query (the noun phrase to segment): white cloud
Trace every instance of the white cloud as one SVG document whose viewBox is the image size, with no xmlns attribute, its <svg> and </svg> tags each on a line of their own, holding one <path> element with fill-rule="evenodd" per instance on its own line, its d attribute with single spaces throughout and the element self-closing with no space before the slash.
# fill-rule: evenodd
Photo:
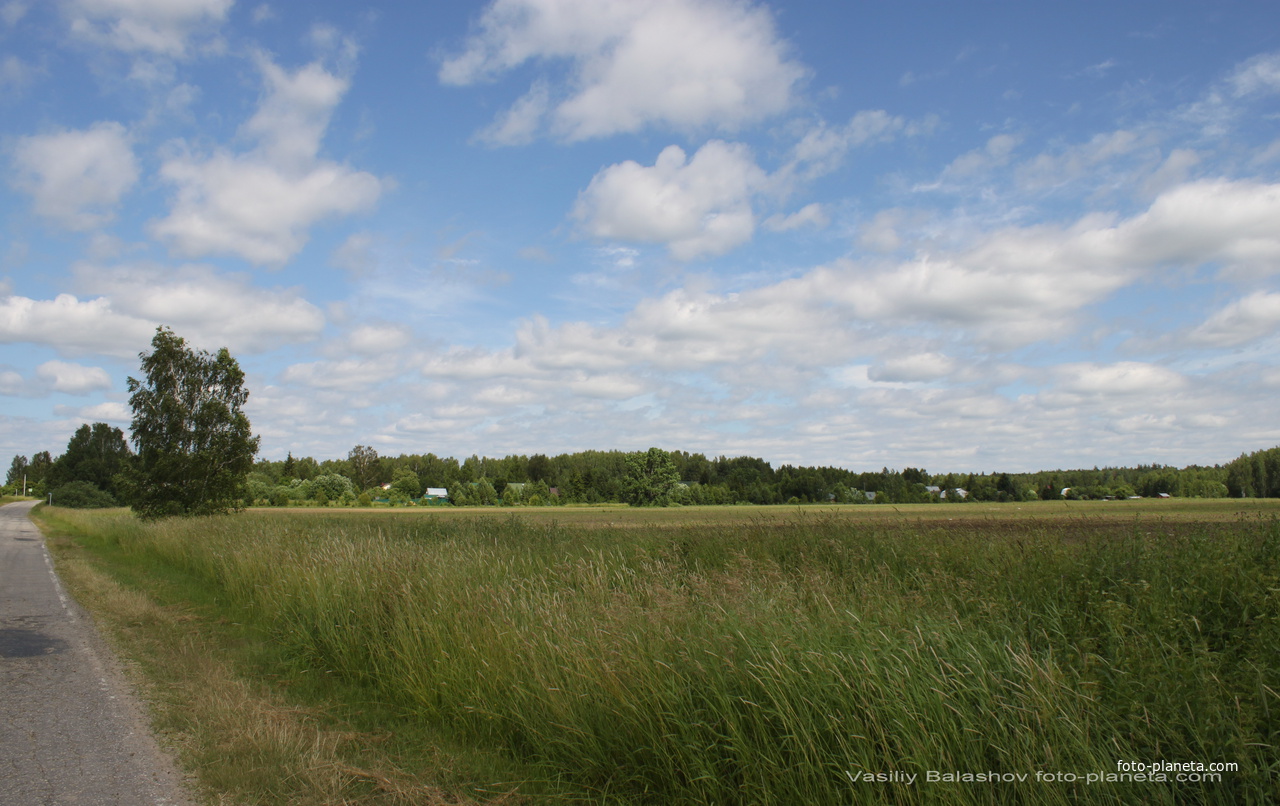
<svg viewBox="0 0 1280 806">
<path fill-rule="evenodd" d="M 928 129 L 930 124 L 919 126 L 909 126 L 903 117 L 891 115 L 883 110 L 864 110 L 857 112 L 845 125 L 833 127 L 824 122 L 820 122 L 808 129 L 793 149 L 793 169 L 806 178 L 811 179 L 831 172 L 842 162 L 847 152 L 854 148 L 879 143 L 890 142 L 901 134 L 915 134 Z"/>
<path fill-rule="evenodd" d="M 575 321 L 554 326 L 537 316 L 521 324 L 511 351 L 454 351 L 430 360 L 425 371 L 432 377 L 473 378 L 492 377 L 547 378 L 558 372 L 623 373 L 643 367 L 662 372 L 721 370 L 772 360 L 807 372 L 876 354 L 888 356 L 863 372 L 870 381 L 897 383 L 938 380 L 957 370 L 953 358 L 929 350 L 898 357 L 902 337 L 938 336 L 998 352 L 1065 336 L 1073 330 L 1082 311 L 1123 287 L 1167 267 L 1186 267 L 1268 251 L 1260 236 L 1274 237 L 1265 225 L 1274 188 L 1248 183 L 1196 183 L 1179 187 L 1158 198 L 1147 211 L 1120 221 L 1101 215 L 1086 216 L 1070 226 L 1010 227 L 990 233 L 966 249 L 922 251 L 908 260 L 866 262 L 840 259 L 797 276 L 731 295 L 681 289 L 641 301 L 621 324 L 610 328 Z M 1177 387 L 1178 374 L 1149 364 L 1073 365 L 1061 386 L 1074 393 L 1131 388 L 1170 389 Z M 1206 325 L 1201 339 L 1229 338 Z M 1242 317 L 1234 309 L 1218 318 L 1235 322 Z M 1266 319 L 1250 321 L 1248 328 L 1261 329 Z M 1269 296 L 1254 301 L 1269 312 Z"/>
<path fill-rule="evenodd" d="M 120 402 L 108 401 L 87 406 L 76 406 L 61 404 L 53 406 L 53 413 L 59 417 L 68 427 L 68 433 L 79 425 L 94 422 L 116 423 L 126 426 L 125 431 L 132 418 L 132 412 L 126 404 Z"/>
<path fill-rule="evenodd" d="M 1228 81 L 1237 97 L 1259 93 L 1280 92 L 1280 53 L 1271 53 L 1256 56 L 1239 65 Z"/>
<path fill-rule="evenodd" d="M 181 59 L 188 54 L 189 41 L 193 36 L 214 31 L 223 21 L 235 0 L 64 0 L 63 5 L 74 34 L 87 40 L 129 53 L 151 54 Z"/>
<path fill-rule="evenodd" d="M 246 275 L 221 274 L 206 266 L 190 265 L 174 269 L 150 264 L 102 269 L 80 267 L 77 272 L 80 287 L 110 299 L 115 311 L 149 323 L 149 332 L 161 324 L 168 325 L 198 347 L 210 350 L 225 346 L 235 352 L 259 352 L 274 349 L 281 345 L 311 341 L 320 335 L 325 322 L 323 313 L 300 295 L 298 289 L 274 289 L 255 286 Z"/>
<path fill-rule="evenodd" d="M 1013 153 L 1022 140 L 1019 135 L 1001 134 L 990 138 L 983 148 L 973 150 L 955 159 L 943 172 L 943 179 L 968 178 L 1007 164 L 1011 161 Z"/>
<path fill-rule="evenodd" d="M 1187 182 L 1193 169 L 1201 162 L 1201 158 L 1193 149 L 1173 149 L 1159 167 L 1146 178 L 1143 183 L 1143 191 L 1149 196 L 1155 196 L 1167 190 Z"/>
<path fill-rule="evenodd" d="M 1214 347 L 1235 347 L 1262 338 L 1280 333 L 1280 294 L 1259 291 L 1228 305 L 1215 313 L 1191 333 L 1191 339 L 1194 343 Z"/>
<path fill-rule="evenodd" d="M 1177 391 L 1187 386 L 1187 379 L 1181 374 L 1169 369 L 1148 363 L 1136 362 L 1120 362 L 1113 364 L 1080 363 L 1061 365 L 1054 372 L 1058 376 L 1060 389 L 1076 394 L 1109 396 L 1154 395 Z"/>
<path fill-rule="evenodd" d="M 29 9 L 29 3 L 18 0 L 11 0 L 0 7 L 0 18 L 9 27 L 14 27 L 25 16 Z"/>
<path fill-rule="evenodd" d="M 167 242 L 175 253 L 190 257 L 230 253 L 259 265 L 282 266 L 306 245 L 308 228 L 326 218 L 370 210 L 382 193 L 382 181 L 371 175 L 318 157 L 320 142 L 334 108 L 349 84 L 314 63 L 289 74 L 261 56 L 258 61 L 267 87 L 256 114 L 243 126 L 242 134 L 259 142 L 255 150 L 239 155 L 221 149 L 206 158 L 184 152 L 165 161 L 160 176 L 178 188 L 173 208 L 168 217 L 151 222 L 151 234 Z"/>
<path fill-rule="evenodd" d="M 1054 337 L 1067 331 L 1077 310 L 1156 270 L 1217 264 L 1232 275 L 1260 276 L 1280 271 L 1280 233 L 1273 225 L 1280 217 L 1280 186 L 1219 180 L 1183 184 L 1159 196 L 1146 211 L 1118 223 L 1103 215 L 1088 215 L 1067 228 L 1047 226 L 1002 229 L 989 234 L 968 250 L 930 253 L 871 273 L 851 262 L 837 262 L 798 281 L 815 286 L 814 295 L 844 300 L 858 315 L 881 321 L 901 317 L 938 326 L 959 326 L 994 344 L 1012 346 Z"/>
<path fill-rule="evenodd" d="M 877 382 L 910 383 L 935 381 L 949 374 L 955 367 L 955 362 L 948 356 L 933 351 L 902 356 L 893 356 L 868 369 L 867 376 L 869 380 Z"/>
<path fill-rule="evenodd" d="M 213 349 L 226 346 L 234 352 L 257 352 L 316 338 L 324 327 L 324 315 L 294 290 L 255 287 L 243 275 L 221 275 L 206 266 L 186 266 L 175 269 L 159 266 L 123 266 L 105 270 L 81 265 L 76 271 L 77 287 L 92 299 L 63 294 L 49 301 L 11 295 L 0 300 L 0 343 L 31 343 L 49 346 L 63 354 L 132 357 L 145 348 L 159 325 L 168 325 L 201 349 Z"/>
<path fill-rule="evenodd" d="M 343 349 L 363 355 L 376 355 L 400 350 L 412 343 L 412 332 L 406 326 L 395 324 L 368 324 L 356 327 L 350 332 L 344 342 Z"/>
<path fill-rule="evenodd" d="M 30 394 L 28 381 L 18 372 L 7 368 L 0 368 L 0 396 L 17 397 L 26 396 Z"/>
<path fill-rule="evenodd" d="M 47 345 L 65 354 L 101 354 L 125 357 L 134 355 L 147 344 L 155 328 L 151 323 L 113 310 L 111 301 L 102 297 L 83 301 L 69 294 L 62 294 L 51 300 L 38 300 L 17 296 L 10 296 L 0 301 L 0 343 L 31 343 Z"/>
<path fill-rule="evenodd" d="M 331 264 L 350 273 L 354 276 L 370 275 L 379 265 L 377 252 L 378 242 L 375 236 L 367 232 L 359 232 L 351 235 L 336 249 L 330 260 Z"/>
<path fill-rule="evenodd" d="M 20 138 L 14 148 L 15 186 L 33 196 L 37 213 L 72 229 L 90 229 L 109 222 L 120 199 L 137 181 L 139 170 L 126 130 L 117 122 L 100 122 L 83 131 L 63 131 Z"/>
<path fill-rule="evenodd" d="M 820 203 L 812 203 L 791 214 L 787 215 L 777 214 L 771 216 L 762 223 L 765 228 L 777 232 L 786 232 L 804 227 L 825 228 L 831 221 Z"/>
<path fill-rule="evenodd" d="M 539 81 L 509 109 L 502 113 L 495 122 L 480 132 L 479 137 L 482 141 L 494 145 L 523 145 L 532 142 L 539 132 L 543 119 L 550 107 L 550 98 L 548 84 L 544 81 Z"/>
<path fill-rule="evenodd" d="M 331 361 L 324 361 L 292 365 L 285 369 L 280 378 L 286 383 L 302 385 L 310 388 L 360 392 L 372 392 L 374 388 L 399 376 L 403 370 L 403 363 L 398 355 L 391 353 L 375 357 L 365 357 Z"/>
<path fill-rule="evenodd" d="M 860 246 L 878 252 L 893 252 L 903 245 L 903 239 L 899 230 L 911 217 L 909 213 L 899 208 L 891 208 L 877 212 L 872 221 L 859 228 L 858 242 Z"/>
<path fill-rule="evenodd" d="M 1280 272 L 1280 233 L 1274 224 L 1280 217 L 1280 184 L 1266 184 L 1250 181 L 1206 180 L 1179 185 L 1158 197 L 1148 211 L 1116 228 L 1112 246 L 1117 257 L 1150 265 L 1178 264 L 1194 266 L 1210 263 L 1220 263 L 1228 274 L 1240 276 L 1261 276 Z"/>
<path fill-rule="evenodd" d="M 667 245 L 673 257 L 680 260 L 722 254 L 750 239 L 756 228 L 751 196 L 766 183 L 766 174 L 755 163 L 747 146 L 714 140 L 701 147 L 690 160 L 678 145 L 665 148 L 650 168 L 629 160 L 601 170 L 580 195 L 573 213 L 592 237 Z"/>
<path fill-rule="evenodd" d="M 241 157 L 222 152 L 206 159 L 182 157 L 166 162 L 161 171 L 162 177 L 178 187 L 178 194 L 170 216 L 152 223 L 151 234 L 167 242 L 176 254 L 189 257 L 231 253 L 258 265 L 279 266 L 288 262 L 307 243 L 307 229 L 324 218 L 359 213 L 372 207 L 382 191 L 378 178 L 331 162 L 319 162 L 305 172 L 287 172 L 254 156 Z"/>
<path fill-rule="evenodd" d="M 551 130 L 568 140 L 578 140 L 640 130 L 654 123 L 683 130 L 717 128 L 731 131 L 786 110 L 792 103 L 794 89 L 807 70 L 789 59 L 766 8 L 732 0 L 659 0 L 643 3 L 626 0 L 496 0 L 487 7 L 463 53 L 443 62 L 438 77 L 446 84 L 464 85 L 486 80 L 533 60 L 568 60 L 572 66 L 564 98 L 553 105 L 542 101 L 538 84 L 518 105 L 522 110 L 514 117 L 509 113 L 486 132 L 492 140 L 507 132 L 518 142 L 530 136 L 535 118 L 548 117 Z"/>
<path fill-rule="evenodd" d="M 111 388 L 111 378 L 105 370 L 99 367 L 87 367 L 82 365 L 53 360 L 41 364 L 36 371 L 36 376 L 55 391 L 77 395 L 84 395 L 92 392 Z"/>
<path fill-rule="evenodd" d="M 1018 166 L 1016 174 L 1020 185 L 1030 189 L 1041 189 L 1070 182 L 1089 175 L 1101 165 L 1130 154 L 1145 143 L 1137 133 L 1125 130 L 1117 131 L 1096 135 L 1086 143 L 1072 146 L 1053 153 L 1044 153 Z M 980 157 L 969 157 L 976 160 Z"/>
<path fill-rule="evenodd" d="M 19 90 L 27 86 L 39 71 L 15 55 L 7 55 L 0 62 L 0 91 Z"/>
<path fill-rule="evenodd" d="M 132 410 L 122 402 L 107 401 L 79 409 L 78 418 L 86 422 L 100 422 L 129 424 L 133 416 Z"/>
<path fill-rule="evenodd" d="M 259 53 L 255 59 L 264 81 L 264 93 L 255 115 L 242 126 L 242 135 L 258 140 L 258 152 L 260 156 L 285 169 L 306 169 L 315 158 L 334 109 L 347 91 L 350 82 L 326 70 L 320 63 L 312 63 L 290 73 Z"/>
<path fill-rule="evenodd" d="M 1104 78 L 1108 72 L 1118 64 L 1114 59 L 1107 59 L 1102 62 L 1084 68 L 1081 72 L 1084 75 L 1095 78 Z"/>
</svg>

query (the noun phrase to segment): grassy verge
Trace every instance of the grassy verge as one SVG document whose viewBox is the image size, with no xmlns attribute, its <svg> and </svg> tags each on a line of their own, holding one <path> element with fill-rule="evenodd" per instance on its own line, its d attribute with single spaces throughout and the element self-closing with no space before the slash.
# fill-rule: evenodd
<svg viewBox="0 0 1280 806">
<path fill-rule="evenodd" d="M 145 691 L 161 741 L 178 755 L 206 802 L 220 804 L 460 804 L 509 802 L 509 798 L 481 793 L 468 797 L 464 782 L 451 772 L 457 761 L 433 743 L 417 741 L 416 735 L 396 737 L 378 723 L 396 724 L 399 713 L 385 720 L 355 692 L 343 690 L 325 675 L 299 674 L 259 626 L 237 620 L 240 609 L 183 572 L 121 548 L 120 537 L 138 527 L 127 511 L 106 513 L 41 508 L 37 515 L 66 587 L 91 613 L 130 664 L 133 678 Z"/>
<path fill-rule="evenodd" d="M 699 522 L 694 511 L 661 523 L 566 524 L 537 517 L 389 517 L 380 513 L 273 512 L 141 526 L 126 514 L 88 515 L 50 509 L 42 516 L 51 527 L 78 537 L 62 551 L 119 591 L 113 627 L 163 682 L 165 722 L 212 788 L 252 802 L 448 802 L 445 796 L 612 803 L 1266 803 L 1278 798 L 1280 729 L 1280 527 L 1272 516 L 1202 522 L 1187 518 L 993 517 L 858 519 L 804 511 L 781 523 L 756 517 Z M 1086 781 L 1129 760 L 1239 764 L 1216 781 Z M 926 782 L 929 773 L 1028 776 L 1027 782 Z M 214 689 L 245 691 L 212 711 L 198 716 L 195 703 Z M 919 781 L 866 783 L 863 774 L 896 772 Z M 1037 781 L 1037 772 L 1081 780 Z"/>
</svg>

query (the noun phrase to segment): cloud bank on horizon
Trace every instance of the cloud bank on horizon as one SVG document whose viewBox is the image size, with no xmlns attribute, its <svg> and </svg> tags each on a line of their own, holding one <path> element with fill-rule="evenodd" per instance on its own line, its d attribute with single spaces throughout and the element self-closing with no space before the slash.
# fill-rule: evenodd
<svg viewBox="0 0 1280 806">
<path fill-rule="evenodd" d="M 1280 442 L 1280 78 L 1280 10 L 1266 4 L 1144 3 L 1038 8 L 1008 1 L 964 8 L 915 1 L 886 7 L 736 0 L 502 0 L 473 4 L 295 4 L 213 0 L 0 0 L 0 458 L 62 448 L 81 422 L 129 423 L 125 380 L 161 323 L 203 348 L 230 347 L 248 373 L 249 412 L 266 456 L 342 457 L 358 442 L 390 454 L 489 455 L 659 446 L 796 464 L 976 471 L 1148 463 L 1213 463 Z"/>
</svg>

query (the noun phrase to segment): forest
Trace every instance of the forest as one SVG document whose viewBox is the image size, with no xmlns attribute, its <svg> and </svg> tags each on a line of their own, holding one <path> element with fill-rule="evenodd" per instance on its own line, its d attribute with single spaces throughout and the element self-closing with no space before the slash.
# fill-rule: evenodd
<svg viewBox="0 0 1280 806">
<path fill-rule="evenodd" d="M 1280 497 L 1280 447 L 1251 452 L 1222 465 L 1176 467 L 1159 464 L 1031 472 L 935 473 L 916 467 L 859 471 L 836 467 L 774 466 L 764 458 L 715 456 L 654 448 L 644 452 L 590 450 L 549 456 L 543 454 L 456 458 L 429 453 L 382 456 L 373 447 L 356 445 L 345 458 L 320 460 L 288 454 L 284 460 L 258 459 L 244 478 L 240 498 L 244 506 L 385 505 L 555 505 L 616 503 L 702 505 L 827 503 L 873 504 L 1149 497 Z M 55 492 L 63 505 L 102 506 L 129 503 L 128 471 L 135 458 L 122 431 L 103 423 L 82 426 L 57 458 L 48 451 L 14 458 L 6 479 L 6 492 L 44 497 Z"/>
</svg>

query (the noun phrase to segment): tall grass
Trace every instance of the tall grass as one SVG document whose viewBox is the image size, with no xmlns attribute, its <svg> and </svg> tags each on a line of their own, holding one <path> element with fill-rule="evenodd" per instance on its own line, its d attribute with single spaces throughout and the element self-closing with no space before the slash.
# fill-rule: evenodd
<svg viewBox="0 0 1280 806">
<path fill-rule="evenodd" d="M 472 745 L 500 748 L 542 777 L 527 788 L 575 792 L 582 800 L 627 803 L 1264 803 L 1280 797 L 1280 529 L 1275 519 L 1203 524 L 1139 521 L 1117 527 L 1082 520 L 895 525 L 798 518 L 793 523 L 627 529 L 575 528 L 519 520 L 343 517 L 307 513 L 285 518 L 252 515 L 141 525 L 125 516 L 94 522 L 101 541 L 199 578 L 268 631 L 300 668 L 323 669 Z M 1115 772 L 1120 760 L 1239 763 L 1217 783 L 1085 783 L 1087 773 Z M 1028 774 L 1028 783 L 926 784 L 928 771 Z M 857 773 L 918 773 L 915 785 L 856 783 Z M 1080 775 L 1075 783 L 1036 783 L 1035 771 Z"/>
</svg>

